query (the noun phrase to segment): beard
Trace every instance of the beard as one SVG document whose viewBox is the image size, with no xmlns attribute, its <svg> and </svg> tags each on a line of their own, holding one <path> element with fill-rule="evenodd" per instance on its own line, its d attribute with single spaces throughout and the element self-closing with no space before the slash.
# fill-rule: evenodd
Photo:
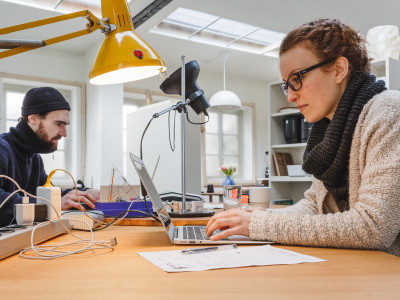
<svg viewBox="0 0 400 300">
<path fill-rule="evenodd" d="M 49 152 L 53 152 L 57 150 L 58 144 L 58 140 L 62 137 L 58 135 L 52 138 L 50 138 L 44 128 L 43 124 L 41 122 L 39 125 L 38 131 L 36 132 L 38 136 L 45 146 L 47 149 L 48 147 Z M 55 140 L 56 139 L 55 143 L 51 141 Z"/>
</svg>

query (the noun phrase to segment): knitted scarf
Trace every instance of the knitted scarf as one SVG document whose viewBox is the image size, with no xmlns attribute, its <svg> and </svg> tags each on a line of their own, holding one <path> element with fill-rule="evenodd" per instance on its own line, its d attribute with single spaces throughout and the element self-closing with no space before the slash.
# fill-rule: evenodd
<svg viewBox="0 0 400 300">
<path fill-rule="evenodd" d="M 347 86 L 340 100 L 336 111 L 331 121 L 325 118 L 313 124 L 304 154 L 303 170 L 312 175 L 323 182 L 328 191 L 333 195 L 340 211 L 349 210 L 349 158 L 353 134 L 359 117 L 365 104 L 375 95 L 380 93 L 386 89 L 384 81 L 376 81 L 376 77 L 368 73 L 355 73 L 349 81 Z"/>
</svg>

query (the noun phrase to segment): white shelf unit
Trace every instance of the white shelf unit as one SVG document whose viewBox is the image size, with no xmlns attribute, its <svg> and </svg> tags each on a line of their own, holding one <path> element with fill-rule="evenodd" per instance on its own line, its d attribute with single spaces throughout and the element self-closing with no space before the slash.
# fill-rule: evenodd
<svg viewBox="0 0 400 300">
<path fill-rule="evenodd" d="M 293 159 L 293 163 L 296 164 L 301 165 L 303 161 L 303 154 L 307 143 L 301 143 L 287 144 L 284 138 L 284 125 L 283 121 L 285 116 L 294 115 L 302 115 L 299 111 L 278 112 L 282 107 L 296 107 L 295 103 L 289 103 L 280 88 L 282 81 L 269 83 L 269 113 L 268 120 L 270 153 L 269 157 L 270 175 L 269 182 L 273 200 L 280 199 L 291 199 L 296 202 L 303 198 L 304 192 L 311 186 L 311 177 L 309 176 L 298 177 L 280 176 L 276 176 L 272 153 L 277 152 L 281 152 L 290 153 Z"/>
<path fill-rule="evenodd" d="M 302 164 L 304 151 L 307 143 L 287 144 L 284 139 L 283 120 L 285 116 L 301 113 L 297 112 L 286 112 L 282 113 L 278 111 L 284 107 L 295 107 L 295 104 L 287 102 L 287 98 L 283 94 L 280 88 L 281 81 L 268 83 L 269 91 L 269 99 L 268 120 L 270 153 L 269 157 L 270 175 L 269 182 L 271 189 L 272 199 L 291 199 L 296 202 L 303 198 L 305 192 L 311 185 L 311 176 L 300 177 L 276 176 L 276 174 L 273 162 L 272 153 L 277 152 L 284 152 L 291 153 L 294 164 Z M 383 60 L 372 61 L 371 69 L 371 73 L 375 75 L 378 79 L 383 79 L 386 83 L 387 89 L 400 89 L 400 61 L 392 58 L 388 58 Z"/>
<path fill-rule="evenodd" d="M 387 89 L 396 90 L 400 89 L 400 82 L 399 78 L 400 74 L 400 60 L 395 59 L 391 58 L 386 58 L 388 59 L 372 61 L 371 66 L 371 73 L 377 77 L 377 79 L 381 79 L 385 81 Z"/>
</svg>

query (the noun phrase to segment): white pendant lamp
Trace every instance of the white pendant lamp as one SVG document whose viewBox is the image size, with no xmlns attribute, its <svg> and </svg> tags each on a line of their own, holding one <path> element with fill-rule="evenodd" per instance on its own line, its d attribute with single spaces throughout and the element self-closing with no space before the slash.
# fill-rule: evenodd
<svg viewBox="0 0 400 300">
<path fill-rule="evenodd" d="M 217 110 L 235 110 L 240 108 L 241 106 L 241 102 L 238 96 L 234 93 L 230 91 L 225 90 L 225 66 L 229 53 L 224 51 L 221 54 L 224 61 L 223 78 L 223 90 L 216 93 L 211 97 L 209 102 L 210 104 L 210 109 Z"/>
</svg>

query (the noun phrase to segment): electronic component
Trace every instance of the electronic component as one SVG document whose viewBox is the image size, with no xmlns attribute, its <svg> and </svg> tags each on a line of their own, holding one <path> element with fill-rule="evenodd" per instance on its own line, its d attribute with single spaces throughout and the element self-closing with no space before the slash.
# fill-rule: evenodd
<svg viewBox="0 0 400 300">
<path fill-rule="evenodd" d="M 40 185 L 37 189 L 37 196 L 43 198 L 47 199 L 52 205 L 41 199 L 37 199 L 37 203 L 42 203 L 46 204 L 47 208 L 47 220 L 53 220 L 59 218 L 57 217 L 61 215 L 61 189 L 58 187 L 40 187 Z M 54 208 L 52 206 L 53 204 Z"/>
<path fill-rule="evenodd" d="M 104 215 L 103 212 L 96 210 L 87 211 L 84 213 L 82 211 L 76 210 L 70 210 L 66 211 L 62 211 L 62 217 L 70 220 L 71 225 L 73 229 L 90 230 L 87 225 L 82 222 L 86 222 L 92 229 L 98 227 L 104 219 Z M 87 217 L 90 216 L 91 218 Z M 87 215 L 85 215 L 86 212 Z"/>
</svg>

